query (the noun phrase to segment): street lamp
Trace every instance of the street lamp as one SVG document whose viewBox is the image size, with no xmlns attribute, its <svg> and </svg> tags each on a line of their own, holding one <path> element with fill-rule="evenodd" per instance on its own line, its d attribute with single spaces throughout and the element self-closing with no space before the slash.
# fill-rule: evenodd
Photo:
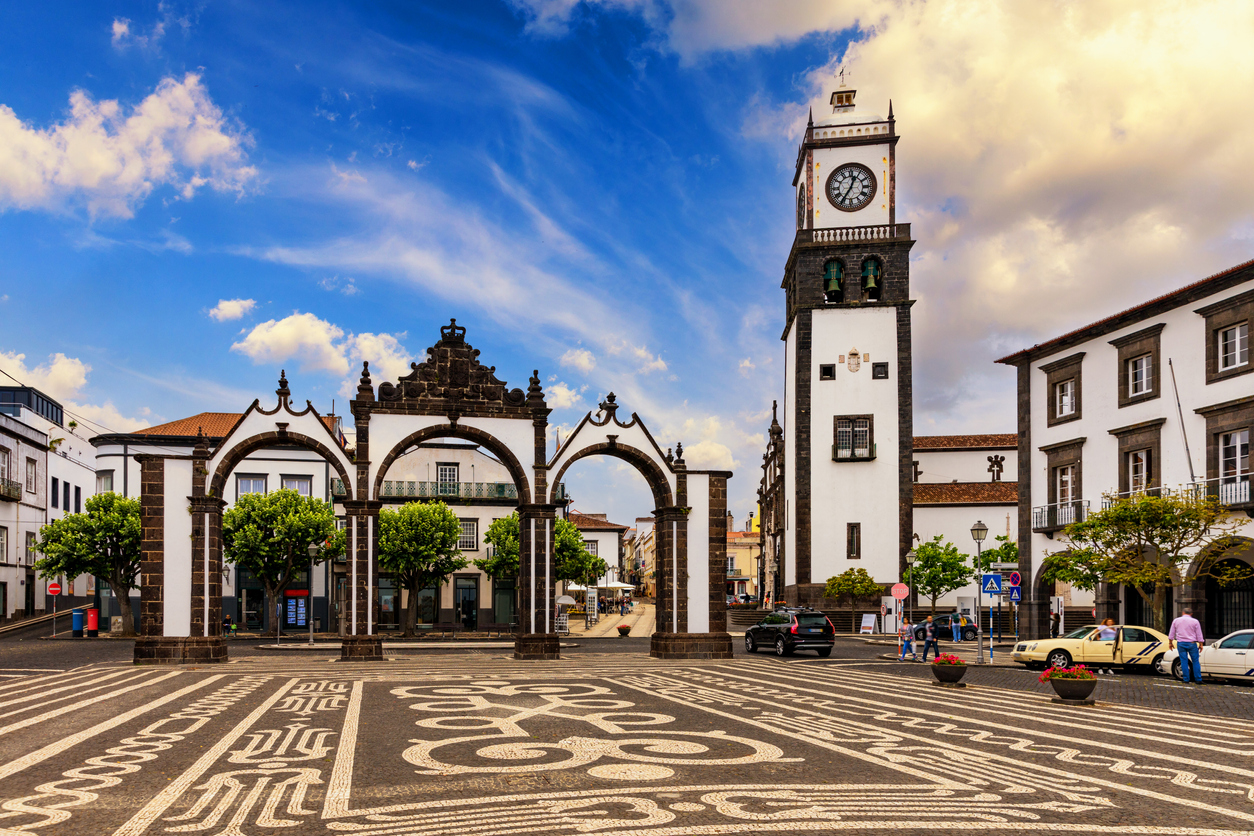
<svg viewBox="0 0 1254 836">
<path fill-rule="evenodd" d="M 977 520 L 976 524 L 971 529 L 971 534 L 977 545 L 977 556 L 975 577 L 977 585 L 977 594 L 976 621 L 978 645 L 977 649 L 979 663 L 983 663 L 984 658 L 983 647 L 983 635 L 981 623 L 981 615 L 983 591 L 980 566 L 982 551 L 982 543 L 987 536 L 988 528 L 982 521 Z M 992 649 L 990 644 L 989 662 L 992 660 Z"/>
<path fill-rule="evenodd" d="M 913 566 L 917 558 L 917 553 L 912 549 L 906 553 L 905 558 L 908 567 L 907 586 L 909 587 L 907 595 L 907 606 L 908 608 L 907 619 L 912 625 L 912 602 L 911 598 L 913 593 L 912 574 Z"/>
<path fill-rule="evenodd" d="M 314 633 L 312 613 L 312 585 L 314 560 L 318 553 L 319 549 L 319 545 L 315 542 L 311 542 L 307 549 L 309 560 L 308 590 L 306 616 L 309 629 L 309 637 L 308 644 L 312 646 L 314 643 Z"/>
</svg>

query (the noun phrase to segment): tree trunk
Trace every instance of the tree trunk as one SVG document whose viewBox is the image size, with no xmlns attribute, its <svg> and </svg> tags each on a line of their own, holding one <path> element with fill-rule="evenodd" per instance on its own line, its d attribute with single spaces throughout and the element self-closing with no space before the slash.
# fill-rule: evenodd
<svg viewBox="0 0 1254 836">
<path fill-rule="evenodd" d="M 939 595 L 932 595 L 930 601 L 931 599 L 931 607 L 930 614 L 934 619 L 936 615 L 936 605 Z"/>
<path fill-rule="evenodd" d="M 1165 622 L 1166 618 L 1165 608 L 1167 596 L 1167 592 L 1171 587 L 1161 584 L 1156 584 L 1153 595 L 1152 606 L 1152 627 L 1160 632 L 1166 632 L 1167 626 Z"/>
<path fill-rule="evenodd" d="M 267 605 L 269 609 L 267 616 L 274 619 L 273 628 L 273 632 L 277 641 L 281 635 L 281 620 L 282 622 L 281 609 L 279 606 L 279 595 L 281 590 L 266 582 L 266 591 Z"/>
<path fill-rule="evenodd" d="M 418 603 L 418 586 L 416 580 L 405 586 L 408 593 L 408 600 L 404 611 L 402 636 L 408 638 L 415 636 L 416 632 L 415 628 L 416 622 Z"/>
<path fill-rule="evenodd" d="M 114 578 L 108 578 L 109 585 L 114 592 L 114 597 L 118 604 L 123 627 L 122 635 L 126 637 L 136 637 L 133 612 L 129 596 L 130 589 Z"/>
</svg>

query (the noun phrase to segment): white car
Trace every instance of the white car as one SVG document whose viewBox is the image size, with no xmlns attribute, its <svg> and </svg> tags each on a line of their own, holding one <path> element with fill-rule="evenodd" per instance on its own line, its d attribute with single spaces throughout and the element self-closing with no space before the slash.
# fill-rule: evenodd
<svg viewBox="0 0 1254 836">
<path fill-rule="evenodd" d="M 1254 630 L 1240 630 L 1232 633 L 1215 642 L 1208 642 L 1199 651 L 1201 673 L 1205 677 L 1243 681 L 1254 681 Z M 1178 680 L 1182 680 L 1182 669 L 1178 649 L 1168 649 L 1159 665 L 1160 672 L 1169 673 Z"/>
</svg>

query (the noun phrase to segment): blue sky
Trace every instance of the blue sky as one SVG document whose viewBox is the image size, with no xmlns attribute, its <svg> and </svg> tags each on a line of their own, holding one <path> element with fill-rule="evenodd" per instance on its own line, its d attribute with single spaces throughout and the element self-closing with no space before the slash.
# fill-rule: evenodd
<svg viewBox="0 0 1254 836">
<path fill-rule="evenodd" d="M 501 378 L 518 387 L 539 367 L 557 423 L 571 428 L 609 389 L 667 445 L 683 440 L 691 464 L 735 469 L 731 506 L 739 519 L 751 508 L 771 401 L 782 393 L 783 264 L 791 241 L 791 165 L 807 109 L 825 101 L 836 65 L 849 63 L 861 107 L 881 113 L 892 96 L 901 133 L 899 218 L 915 222 L 917 433 L 1013 430 L 1013 375 L 991 363 L 997 356 L 1250 257 L 1251 206 L 1246 103 L 1217 95 L 1254 74 L 1235 33 L 1249 31 L 1249 11 L 1234 3 L 1167 4 L 1145 21 L 1101 2 L 1058 17 L 986 3 L 472 0 L 456 3 L 122 3 L 24 4 L 9 9 L 0 40 L 0 365 L 116 431 L 205 411 L 235 411 L 272 392 L 279 367 L 287 368 L 295 397 L 342 409 L 363 359 L 390 378 L 402 373 L 454 316 Z M 568 474 L 578 508 L 626 521 L 651 509 L 643 481 L 614 462 L 584 461 Z M 1206 118 L 1223 103 L 1226 126 Z"/>
</svg>

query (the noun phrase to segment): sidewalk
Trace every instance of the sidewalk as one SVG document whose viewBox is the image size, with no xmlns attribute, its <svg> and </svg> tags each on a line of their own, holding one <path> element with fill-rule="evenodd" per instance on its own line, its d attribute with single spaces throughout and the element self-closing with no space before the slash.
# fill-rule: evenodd
<svg viewBox="0 0 1254 836">
<path fill-rule="evenodd" d="M 600 616 L 600 620 L 589 629 L 584 630 L 584 619 L 571 620 L 571 637 L 590 638 L 618 637 L 618 625 L 626 624 L 631 626 L 630 637 L 650 637 L 654 631 L 655 623 L 655 612 L 654 605 L 637 602 L 631 614 L 625 616 L 609 613 Z"/>
</svg>

